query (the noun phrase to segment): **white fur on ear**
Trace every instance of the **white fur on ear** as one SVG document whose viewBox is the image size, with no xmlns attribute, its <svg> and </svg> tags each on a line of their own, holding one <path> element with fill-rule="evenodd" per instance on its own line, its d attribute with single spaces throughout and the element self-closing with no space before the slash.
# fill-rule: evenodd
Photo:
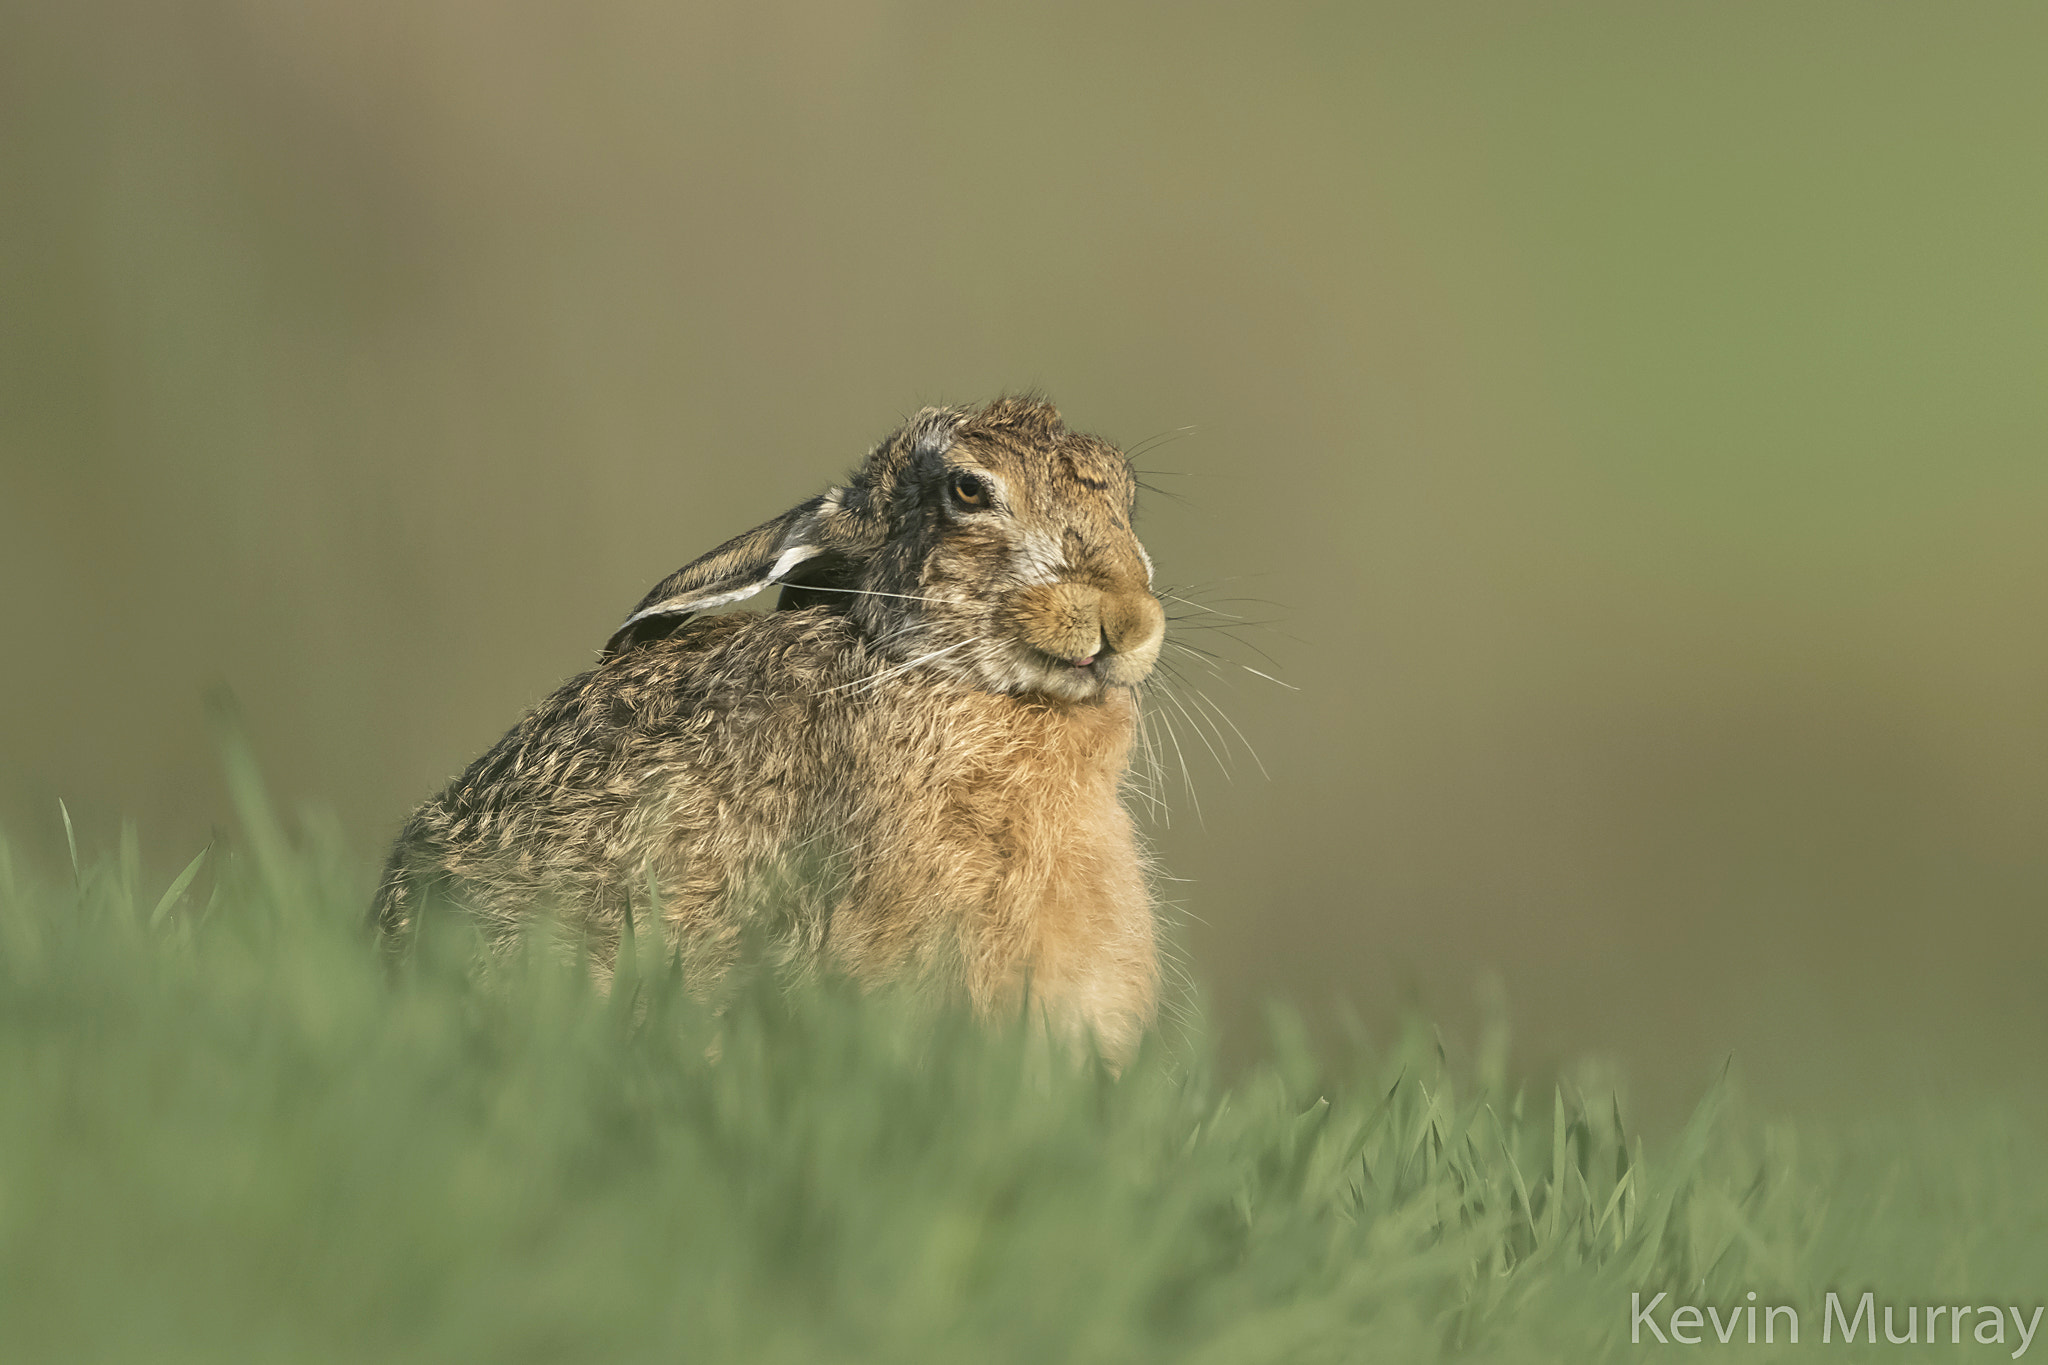
<svg viewBox="0 0 2048 1365">
<path fill-rule="evenodd" d="M 617 630 L 623 632 L 643 620 L 658 616 L 696 613 L 742 600 L 774 585 L 798 564 L 822 553 L 822 547 L 813 545 L 795 546 L 783 553 L 765 574 L 724 591 L 708 595 L 687 595 L 662 601 L 637 611 L 626 619 Z"/>
<path fill-rule="evenodd" d="M 779 557 L 771 568 L 763 585 L 779 580 L 798 564 L 817 555 L 822 552 L 822 547 L 815 545 L 803 545 L 790 548 Z"/>
</svg>

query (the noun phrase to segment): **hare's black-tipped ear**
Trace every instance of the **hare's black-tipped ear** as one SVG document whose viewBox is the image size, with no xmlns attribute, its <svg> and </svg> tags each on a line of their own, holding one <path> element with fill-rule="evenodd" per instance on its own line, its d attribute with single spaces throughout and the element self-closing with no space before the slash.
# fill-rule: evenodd
<svg viewBox="0 0 2048 1365">
<path fill-rule="evenodd" d="M 639 604 L 609 639 L 602 656 L 609 658 L 645 638 L 661 635 L 694 613 L 741 600 L 789 577 L 800 566 L 823 555 L 844 553 L 851 530 L 843 503 L 845 490 L 835 489 L 723 544 L 664 579 Z"/>
</svg>

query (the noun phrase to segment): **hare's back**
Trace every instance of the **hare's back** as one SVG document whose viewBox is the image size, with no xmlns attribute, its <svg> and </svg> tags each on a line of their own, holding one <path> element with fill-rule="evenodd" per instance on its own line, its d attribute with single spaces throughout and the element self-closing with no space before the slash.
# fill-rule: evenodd
<svg viewBox="0 0 2048 1365">
<path fill-rule="evenodd" d="M 719 616 L 688 623 L 664 639 L 643 643 L 570 680 L 538 706 L 442 794 L 452 813 L 509 819 L 587 803 L 638 800 L 651 788 L 740 777 L 767 759 L 815 744 L 814 712 L 851 677 L 862 677 L 859 640 L 842 619 L 824 610 Z"/>
<path fill-rule="evenodd" d="M 487 919 L 511 920 L 532 903 L 551 900 L 561 907 L 614 895 L 620 878 L 719 833 L 723 842 L 771 843 L 843 764 L 829 751 L 840 731 L 819 716 L 868 665 L 859 639 L 844 620 L 823 609 L 708 618 L 687 623 L 663 639 L 643 642 L 563 684 L 413 816 L 396 844 L 375 915 L 388 931 L 402 926 L 422 889 L 433 885 Z"/>
</svg>

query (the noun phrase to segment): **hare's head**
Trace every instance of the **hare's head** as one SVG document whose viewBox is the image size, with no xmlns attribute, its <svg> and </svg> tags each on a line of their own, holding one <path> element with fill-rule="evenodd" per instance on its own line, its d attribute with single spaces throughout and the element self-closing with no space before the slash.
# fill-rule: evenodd
<svg viewBox="0 0 2048 1365">
<path fill-rule="evenodd" d="M 1145 679 L 1163 642 L 1164 612 L 1151 590 L 1151 562 L 1130 527 L 1136 483 L 1127 457 L 1103 440 L 1067 431 L 1052 405 L 1032 398 L 1005 398 L 980 408 L 927 409 L 874 449 L 853 479 L 728 543 L 659 584 L 612 638 L 608 653 L 664 632 L 682 617 L 782 584 L 782 607 L 828 605 L 853 619 L 880 654 L 903 663 L 924 662 L 997 693 L 1035 692 L 1077 701 Z"/>
</svg>

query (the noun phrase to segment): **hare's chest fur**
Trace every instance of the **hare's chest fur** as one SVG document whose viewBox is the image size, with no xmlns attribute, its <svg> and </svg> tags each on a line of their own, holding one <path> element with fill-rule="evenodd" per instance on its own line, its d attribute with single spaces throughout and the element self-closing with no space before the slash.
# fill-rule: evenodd
<svg viewBox="0 0 2048 1365">
<path fill-rule="evenodd" d="M 1091 1030 L 1111 1056 L 1128 1051 L 1152 1015 L 1156 995 L 1153 916 L 1134 830 L 1120 799 L 1135 717 L 1130 696 L 1119 691 L 1096 703 L 1071 704 L 999 695 L 922 679 L 848 708 L 836 790 L 814 821 L 864 849 L 831 905 L 824 944 L 833 960 L 860 976 L 894 976 L 906 969 L 958 985 L 980 1010 L 1009 1013 L 1028 995 L 1069 1032 Z"/>
<path fill-rule="evenodd" d="M 1084 704 L 998 694 L 919 671 L 897 674 L 890 663 L 834 638 L 844 625 L 804 613 L 779 613 L 731 630 L 737 643 L 753 635 L 804 642 L 746 690 L 709 687 L 676 713 L 648 788 L 657 798 L 642 814 L 665 828 L 670 856 L 662 870 L 664 910 L 681 939 L 713 943 L 764 917 L 779 929 L 792 955 L 875 981 L 912 978 L 961 995 L 985 1013 L 1013 1014 L 1028 996 L 1068 1033 L 1092 1031 L 1108 1055 L 1125 1055 L 1151 1019 L 1156 993 L 1153 913 L 1134 830 L 1120 798 L 1136 717 L 1127 690 Z M 815 673 L 808 660 L 836 660 Z M 836 647 L 818 650 L 817 633 Z"/>
</svg>

